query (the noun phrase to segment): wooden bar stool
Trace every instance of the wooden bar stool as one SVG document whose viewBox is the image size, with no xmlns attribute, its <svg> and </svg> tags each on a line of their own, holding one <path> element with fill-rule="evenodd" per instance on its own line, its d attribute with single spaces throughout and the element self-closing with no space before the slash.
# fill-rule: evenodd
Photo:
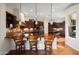
<svg viewBox="0 0 79 59">
<path fill-rule="evenodd" d="M 19 50 L 20 51 L 24 50 L 25 52 L 25 41 L 23 40 L 23 36 L 21 35 L 17 35 L 13 37 L 14 43 L 15 41 L 16 48 L 16 52 Z"/>
<path fill-rule="evenodd" d="M 37 37 L 34 35 L 30 35 L 32 36 L 29 36 L 30 48 L 31 51 L 32 49 L 33 51 L 34 47 L 37 52 Z"/>
<path fill-rule="evenodd" d="M 54 39 L 54 35 L 46 35 L 44 36 L 45 40 L 45 50 L 47 50 L 47 47 L 51 52 L 52 50 L 52 43 Z"/>
</svg>

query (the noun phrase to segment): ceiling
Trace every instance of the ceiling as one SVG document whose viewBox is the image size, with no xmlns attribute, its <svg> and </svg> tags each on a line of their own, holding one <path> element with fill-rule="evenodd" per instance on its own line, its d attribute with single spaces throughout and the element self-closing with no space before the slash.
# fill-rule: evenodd
<svg viewBox="0 0 79 59">
<path fill-rule="evenodd" d="M 21 4 L 21 12 L 25 14 L 25 16 L 33 17 L 34 18 L 37 15 L 37 17 L 38 19 L 50 19 L 51 18 L 51 4 L 50 3 L 37 3 L 37 4 L 34 3 L 23 3 Z M 65 10 L 65 8 L 67 8 L 70 5 L 70 3 L 52 3 L 52 19 L 61 19 L 61 18 L 64 18 L 65 15 L 64 15 L 64 10 Z M 13 7 L 12 8 L 17 8 L 20 9 L 20 4 L 19 3 L 12 4 L 10 3 L 10 4 L 7 4 L 7 6 Z M 36 5 L 36 8 L 35 8 Z M 36 9 L 38 9 L 36 10 Z M 36 12 L 37 11 L 37 12 Z"/>
</svg>

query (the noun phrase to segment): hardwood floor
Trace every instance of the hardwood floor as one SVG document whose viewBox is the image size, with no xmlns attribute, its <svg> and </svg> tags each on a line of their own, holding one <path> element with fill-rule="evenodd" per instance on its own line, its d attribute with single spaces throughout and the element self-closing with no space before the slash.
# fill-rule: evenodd
<svg viewBox="0 0 79 59">
<path fill-rule="evenodd" d="M 50 51 L 41 50 L 37 51 L 32 51 L 28 50 L 19 52 L 20 51 L 15 52 L 17 51 L 13 50 L 6 54 L 7 55 L 79 55 L 79 52 L 75 50 L 68 46 L 63 47 L 65 48 L 59 48 L 56 50 L 57 49 Z"/>
</svg>

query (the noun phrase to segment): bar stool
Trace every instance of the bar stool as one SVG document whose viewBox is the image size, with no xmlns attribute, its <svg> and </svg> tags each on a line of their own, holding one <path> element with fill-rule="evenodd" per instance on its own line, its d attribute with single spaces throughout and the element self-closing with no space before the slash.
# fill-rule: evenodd
<svg viewBox="0 0 79 59">
<path fill-rule="evenodd" d="M 37 52 L 37 37 L 34 35 L 30 35 L 32 36 L 29 36 L 30 48 L 31 51 L 32 49 L 33 51 L 34 47 Z"/>
<path fill-rule="evenodd" d="M 23 40 L 23 36 L 21 35 L 17 35 L 13 37 L 14 43 L 15 41 L 16 49 L 16 53 L 18 49 L 20 51 L 24 50 L 25 52 L 25 41 Z"/>
<path fill-rule="evenodd" d="M 51 52 L 52 50 L 52 43 L 54 39 L 54 35 L 47 35 L 43 36 L 45 37 L 45 50 L 47 50 L 47 47 Z"/>
</svg>

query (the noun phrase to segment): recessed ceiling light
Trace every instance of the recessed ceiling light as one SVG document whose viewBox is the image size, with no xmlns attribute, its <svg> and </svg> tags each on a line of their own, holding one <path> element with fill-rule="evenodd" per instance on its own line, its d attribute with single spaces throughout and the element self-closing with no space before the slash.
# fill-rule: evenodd
<svg viewBox="0 0 79 59">
<path fill-rule="evenodd" d="M 30 11 L 31 12 L 33 12 L 32 8 Z"/>
</svg>

